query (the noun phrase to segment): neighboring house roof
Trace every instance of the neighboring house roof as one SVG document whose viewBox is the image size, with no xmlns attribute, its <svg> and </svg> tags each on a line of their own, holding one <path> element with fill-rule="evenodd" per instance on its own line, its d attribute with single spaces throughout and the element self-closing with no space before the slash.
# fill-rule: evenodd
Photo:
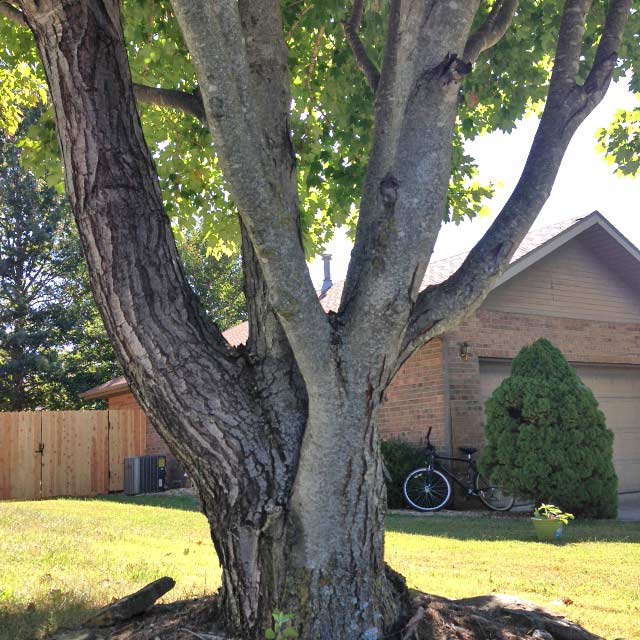
<svg viewBox="0 0 640 640">
<path fill-rule="evenodd" d="M 585 217 L 569 219 L 531 230 L 525 237 L 513 256 L 509 266 L 493 288 L 498 287 L 551 253 L 567 242 L 591 228 L 597 226 L 616 242 L 626 256 L 630 257 L 638 272 L 640 282 L 640 251 L 630 242 L 598 212 L 594 212 Z M 442 259 L 431 261 L 421 285 L 421 289 L 441 283 L 455 273 L 468 254 L 461 253 Z M 105 398 L 121 393 L 129 389 L 125 377 L 120 377 L 82 393 L 80 397 L 87 400 Z M 325 312 L 338 310 L 342 296 L 344 280 L 336 282 L 323 294 L 318 295 Z M 248 340 L 248 323 L 244 322 L 223 332 L 224 336 L 232 346 L 239 346 Z"/>
<path fill-rule="evenodd" d="M 120 376 L 107 382 L 92 388 L 84 392 L 79 394 L 80 398 L 85 400 L 104 399 L 120 394 L 129 390 L 129 386 L 124 376 Z"/>
<path fill-rule="evenodd" d="M 235 347 L 246 343 L 248 337 L 249 327 L 248 322 L 245 321 L 223 332 L 223 335 L 230 345 Z"/>
</svg>

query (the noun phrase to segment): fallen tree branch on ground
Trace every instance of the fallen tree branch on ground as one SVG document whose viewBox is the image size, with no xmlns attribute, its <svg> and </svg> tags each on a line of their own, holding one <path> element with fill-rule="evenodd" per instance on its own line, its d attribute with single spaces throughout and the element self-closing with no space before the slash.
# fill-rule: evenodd
<svg viewBox="0 0 640 640">
<path fill-rule="evenodd" d="M 156 601 L 175 586 L 175 581 L 169 577 L 163 577 L 149 584 L 133 594 L 129 595 L 102 609 L 95 615 L 85 622 L 85 626 L 90 628 L 111 626 L 128 620 L 147 611 Z"/>
</svg>

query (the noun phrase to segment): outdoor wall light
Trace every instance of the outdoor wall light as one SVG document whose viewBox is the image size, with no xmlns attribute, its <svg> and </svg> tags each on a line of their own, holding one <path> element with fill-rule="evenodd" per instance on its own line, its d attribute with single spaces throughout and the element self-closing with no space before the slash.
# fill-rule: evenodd
<svg viewBox="0 0 640 640">
<path fill-rule="evenodd" d="M 469 345 L 466 341 L 459 344 L 459 352 L 460 358 L 464 360 L 468 360 L 470 354 L 469 351 Z"/>
</svg>

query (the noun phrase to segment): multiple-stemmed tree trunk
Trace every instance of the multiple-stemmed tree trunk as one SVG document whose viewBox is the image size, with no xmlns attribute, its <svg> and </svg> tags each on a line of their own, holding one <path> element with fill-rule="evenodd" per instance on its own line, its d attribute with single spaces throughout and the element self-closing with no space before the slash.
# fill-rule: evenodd
<svg viewBox="0 0 640 640">
<path fill-rule="evenodd" d="M 204 113 L 241 222 L 250 336 L 246 348 L 233 349 L 205 317 L 185 280 L 162 201 L 154 165 L 142 134 L 135 101 L 146 93 L 132 88 L 117 0 L 19 0 L 2 11 L 32 29 L 49 85 L 65 169 L 66 186 L 78 225 L 97 303 L 136 397 L 198 485 L 224 573 L 219 605 L 228 625 L 244 638 L 261 637 L 274 607 L 295 613 L 302 639 L 381 638 L 407 614 L 402 581 L 384 568 L 384 489 L 376 421 L 383 394 L 395 372 L 416 348 L 453 326 L 479 304 L 508 261 L 548 197 L 564 152 L 575 130 L 603 96 L 609 83 L 632 0 L 611 0 L 593 67 L 583 85 L 576 81 L 589 0 L 566 0 L 546 107 L 520 182 L 492 227 L 449 281 L 419 292 L 441 224 L 451 169 L 451 147 L 461 82 L 481 53 L 502 38 L 517 8 L 517 0 L 497 0 L 486 23 L 471 30 L 482 1 L 390 0 L 384 59 L 379 71 L 369 59 L 357 33 L 364 1 L 356 0 L 345 32 L 375 99 L 375 123 L 354 248 L 339 313 L 324 314 L 308 274 L 300 235 L 295 158 L 289 127 L 290 92 L 279 0 L 172 0 L 196 72 Z M 193 96 L 184 96 L 184 108 L 193 112 Z"/>
</svg>

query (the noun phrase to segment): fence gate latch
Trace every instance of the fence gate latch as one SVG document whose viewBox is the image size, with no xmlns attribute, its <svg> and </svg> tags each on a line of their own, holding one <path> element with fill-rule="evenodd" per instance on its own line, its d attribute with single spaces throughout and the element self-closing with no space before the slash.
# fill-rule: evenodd
<svg viewBox="0 0 640 640">
<path fill-rule="evenodd" d="M 45 446 L 43 442 L 40 442 L 37 450 L 35 450 L 35 453 L 40 453 L 38 454 L 43 455 Z"/>
</svg>

